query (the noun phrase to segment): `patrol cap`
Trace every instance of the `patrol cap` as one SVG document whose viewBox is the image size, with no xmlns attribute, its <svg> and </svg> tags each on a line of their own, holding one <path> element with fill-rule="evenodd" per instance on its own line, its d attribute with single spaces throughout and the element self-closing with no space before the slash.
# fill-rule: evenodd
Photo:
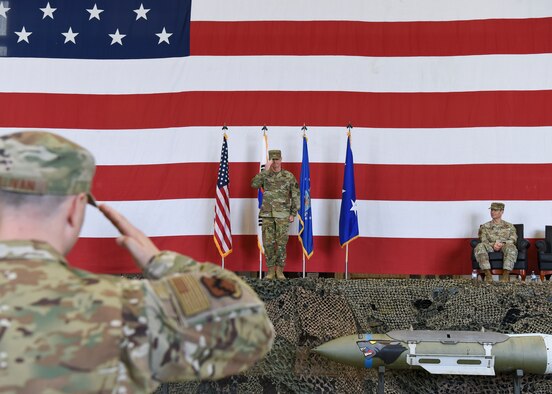
<svg viewBox="0 0 552 394">
<path fill-rule="evenodd" d="M 492 202 L 490 208 L 488 209 L 495 210 L 504 210 L 505 204 L 500 202 Z"/>
<path fill-rule="evenodd" d="M 277 159 L 281 159 L 281 150 L 269 150 L 268 152 L 269 158 L 270 160 Z"/>
<path fill-rule="evenodd" d="M 92 181 L 95 171 L 95 162 L 91 153 L 84 148 L 56 134 L 40 131 L 22 131 L 0 137 L 0 189 L 17 193 L 43 195 L 75 195 L 83 192 L 88 194 L 88 203 L 96 207 L 96 202 L 90 191 Z"/>
</svg>

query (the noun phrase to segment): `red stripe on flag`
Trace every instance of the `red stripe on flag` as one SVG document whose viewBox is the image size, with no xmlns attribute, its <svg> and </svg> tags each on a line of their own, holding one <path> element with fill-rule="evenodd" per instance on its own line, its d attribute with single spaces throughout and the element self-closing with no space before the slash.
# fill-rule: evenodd
<svg viewBox="0 0 552 394">
<path fill-rule="evenodd" d="M 192 55 L 329 55 L 374 56 L 447 56 L 493 54 L 515 54 L 548 53 L 552 52 L 552 18 L 536 18 L 532 19 L 499 19 L 456 21 L 414 22 L 368 22 L 346 21 L 264 21 L 208 22 L 197 21 L 191 23 L 190 50 Z"/>
<path fill-rule="evenodd" d="M 0 106 L 3 110 L 0 119 L 0 127 L 69 128 L 98 129 L 137 129 L 188 126 L 203 126 L 224 124 L 258 126 L 263 124 L 278 125 L 344 126 L 350 122 L 357 127 L 402 128 L 437 128 L 491 126 L 533 126 L 552 125 L 552 112 L 549 107 L 552 100 L 552 90 L 533 91 L 489 91 L 422 93 L 379 93 L 314 91 L 239 91 L 221 92 L 217 91 L 132 95 L 85 95 L 4 93 L 0 94 Z"/>
<path fill-rule="evenodd" d="M 366 238 L 357 238 L 349 247 L 349 273 L 459 275 L 470 274 L 471 267 L 469 239 L 428 239 Z M 139 272 L 132 260 L 116 243 L 114 239 L 98 238 L 80 238 L 68 259 L 72 265 L 103 273 Z M 200 261 L 219 262 L 220 258 L 210 235 L 203 236 L 183 236 L 152 238 L 162 250 L 173 250 L 190 256 Z M 344 272 L 345 249 L 339 247 L 337 237 L 328 237 L 316 236 L 314 240 L 316 252 L 307 263 L 307 272 Z M 258 271 L 258 250 L 256 246 L 256 235 L 234 236 L 234 252 L 225 259 L 225 267 L 235 271 Z M 287 248 L 288 254 L 286 271 L 297 272 L 302 271 L 301 244 L 291 238 Z M 530 270 L 536 270 L 536 254 L 530 248 Z M 90 261 L 90 256 L 94 256 L 94 261 Z"/>
<path fill-rule="evenodd" d="M 231 223 L 229 215 L 230 211 L 230 207 L 228 191 L 227 187 L 218 189 L 216 200 L 215 217 L 214 227 L 215 231 L 214 236 L 220 251 L 221 255 L 225 255 L 232 250 L 232 246 Z"/>
<path fill-rule="evenodd" d="M 552 164 L 486 164 L 464 165 L 381 165 L 356 163 L 355 168 L 355 175 L 357 179 L 356 190 L 358 200 L 432 201 L 493 200 L 499 196 L 504 200 L 552 200 Z M 181 163 L 175 164 L 128 166 L 98 166 L 92 192 L 99 201 L 157 200 L 162 199 L 215 198 L 215 185 L 205 180 L 215 179 L 218 163 Z M 341 199 L 341 190 L 334 185 L 341 182 L 343 175 L 343 163 L 311 163 L 311 197 L 317 199 Z M 231 162 L 229 166 L 233 175 L 232 190 L 233 198 L 257 198 L 257 189 L 250 188 L 250 180 L 258 171 L 258 163 Z M 284 168 L 299 176 L 300 171 L 300 163 L 283 163 Z M 488 182 L 494 174 L 505 174 L 509 182 Z M 140 182 L 128 181 L 140 178 Z"/>
</svg>

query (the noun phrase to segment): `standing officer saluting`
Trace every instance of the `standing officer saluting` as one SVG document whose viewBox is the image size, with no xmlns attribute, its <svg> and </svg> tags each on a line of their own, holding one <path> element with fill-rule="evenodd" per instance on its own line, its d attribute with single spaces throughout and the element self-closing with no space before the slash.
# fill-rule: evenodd
<svg viewBox="0 0 552 394">
<path fill-rule="evenodd" d="M 112 208 L 102 204 L 99 209 L 121 233 L 118 243 L 129 251 L 148 280 L 132 280 L 87 272 L 70 267 L 64 257 L 76 242 L 83 224 L 87 202 L 95 205 L 90 189 L 95 169 L 94 159 L 87 150 L 59 136 L 44 132 L 22 132 L 0 137 L 0 392 L 19 393 L 110 393 L 153 392 L 160 382 L 176 380 L 215 379 L 241 372 L 263 357 L 271 349 L 274 333 L 263 304 L 252 290 L 234 274 L 212 264 L 200 264 L 188 257 L 169 251 L 160 252 L 150 239 Z"/>
<path fill-rule="evenodd" d="M 286 279 L 283 273 L 286 257 L 286 247 L 288 240 L 289 224 L 293 222 L 300 204 L 300 199 L 298 182 L 292 173 L 281 168 L 281 150 L 269 150 L 269 160 L 265 169 L 253 178 L 251 184 L 252 188 L 264 188 L 263 200 L 259 215 L 262 219 L 262 237 L 268 269 L 266 279 L 273 279 L 275 274 L 278 279 Z"/>
</svg>

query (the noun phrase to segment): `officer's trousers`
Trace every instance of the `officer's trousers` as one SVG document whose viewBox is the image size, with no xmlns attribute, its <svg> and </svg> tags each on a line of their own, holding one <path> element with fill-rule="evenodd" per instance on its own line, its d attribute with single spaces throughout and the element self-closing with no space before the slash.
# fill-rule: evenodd
<svg viewBox="0 0 552 394">
<path fill-rule="evenodd" d="M 286 247 L 289 237 L 288 233 L 289 229 L 289 219 L 287 218 L 279 219 L 281 218 L 270 218 L 262 217 L 262 233 L 263 245 L 265 252 L 267 267 L 279 266 L 284 267 L 286 258 Z"/>
<path fill-rule="evenodd" d="M 482 270 L 486 270 L 491 269 L 488 253 L 492 252 L 493 248 L 489 246 L 482 243 L 480 243 L 474 248 L 474 253 L 477 261 L 479 265 Z M 518 251 L 515 245 L 511 244 L 504 244 L 501 251 L 503 252 L 503 269 L 508 270 L 512 270 L 517 258 Z"/>
</svg>

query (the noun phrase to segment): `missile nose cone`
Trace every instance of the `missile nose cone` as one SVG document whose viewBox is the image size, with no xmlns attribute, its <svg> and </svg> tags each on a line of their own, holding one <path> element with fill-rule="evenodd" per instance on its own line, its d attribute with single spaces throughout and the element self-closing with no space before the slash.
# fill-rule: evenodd
<svg viewBox="0 0 552 394">
<path fill-rule="evenodd" d="M 313 349 L 314 352 L 332 360 L 339 362 L 357 366 L 363 366 L 363 361 L 364 359 L 357 345 L 356 344 L 357 336 L 353 335 L 335 339 L 327 342 Z"/>
<path fill-rule="evenodd" d="M 332 347 L 333 346 L 329 345 L 331 341 L 329 342 L 327 342 L 311 350 L 314 352 L 325 356 L 326 356 L 330 353 L 331 355 L 332 351 Z"/>
</svg>

